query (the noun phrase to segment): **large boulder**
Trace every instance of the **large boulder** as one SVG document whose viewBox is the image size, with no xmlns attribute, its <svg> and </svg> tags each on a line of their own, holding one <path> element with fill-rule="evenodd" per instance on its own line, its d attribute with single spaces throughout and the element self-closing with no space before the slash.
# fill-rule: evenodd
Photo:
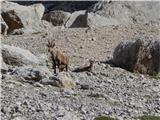
<svg viewBox="0 0 160 120">
<path fill-rule="evenodd" d="M 56 77 L 56 78 L 55 82 L 57 86 L 61 87 L 70 88 L 74 88 L 76 85 L 75 81 L 73 80 L 69 74 L 70 73 L 60 72 Z"/>
<path fill-rule="evenodd" d="M 31 80 L 31 82 L 34 82 L 39 81 L 44 78 L 48 77 L 52 74 L 46 66 L 35 66 L 37 67 L 31 66 L 20 66 L 22 67 L 17 67 L 13 70 L 12 75 L 16 75 L 17 76 L 25 79 L 26 80 Z"/>
<path fill-rule="evenodd" d="M 89 26 L 101 26 L 120 25 L 126 25 L 138 23 L 143 24 L 156 25 L 160 25 L 160 9 L 159 11 L 160 6 L 160 2 L 158 1 L 151 1 L 153 2 L 148 1 L 142 2 L 130 1 L 126 2 L 122 1 L 117 1 L 109 2 L 105 1 L 101 1 L 95 4 L 87 10 L 88 12 L 88 16 L 87 23 L 93 23 L 88 25 Z"/>
<path fill-rule="evenodd" d="M 87 26 L 92 28 L 95 27 L 100 27 L 112 25 L 118 25 L 119 24 L 119 20 L 118 20 L 111 18 L 107 18 L 103 16 L 101 16 L 95 13 L 91 12 L 92 13 L 87 13 Z"/>
<path fill-rule="evenodd" d="M 24 65 L 35 65 L 40 64 L 40 60 L 34 55 L 29 51 L 18 47 L 6 45 L 4 44 L 2 44 L 1 49 L 3 59 L 6 64 L 13 65 L 21 66 Z"/>
<path fill-rule="evenodd" d="M 75 88 L 76 84 L 74 80 L 72 78 L 69 73 L 63 72 L 58 73 L 56 76 L 50 76 L 49 78 L 45 78 L 41 80 L 41 83 L 47 85 L 51 85 L 59 87 L 68 88 Z"/>
<path fill-rule="evenodd" d="M 87 25 L 87 20 L 86 11 L 84 10 L 80 11 L 77 11 L 72 13 L 68 21 L 66 22 L 65 27 L 69 28 L 80 27 L 86 27 Z"/>
<path fill-rule="evenodd" d="M 40 22 L 44 13 L 45 8 L 44 7 L 42 4 L 36 4 L 29 6 L 23 6 L 16 3 L 4 1 L 0 4 L 2 5 L 1 14 L 4 20 L 8 26 L 9 27 L 8 32 L 10 32 L 15 29 L 24 28 L 22 27 L 28 28 L 26 27 L 31 28 L 35 28 L 39 27 Z"/>
<path fill-rule="evenodd" d="M 65 12 L 60 10 L 54 10 L 56 11 L 51 11 L 48 13 L 44 14 L 43 19 L 49 21 L 47 22 L 51 22 L 54 26 L 61 26 L 65 24 L 69 18 L 70 17 L 70 13 L 69 12 Z"/>
<path fill-rule="evenodd" d="M 160 70 L 160 42 L 159 40 L 155 41 L 148 40 L 146 41 L 140 39 L 134 42 L 122 42 L 116 47 L 114 52 L 113 55 L 113 63 L 117 66 L 121 67 L 130 71 L 143 73 L 144 74 L 148 74 L 152 75 L 159 74 Z"/>
</svg>

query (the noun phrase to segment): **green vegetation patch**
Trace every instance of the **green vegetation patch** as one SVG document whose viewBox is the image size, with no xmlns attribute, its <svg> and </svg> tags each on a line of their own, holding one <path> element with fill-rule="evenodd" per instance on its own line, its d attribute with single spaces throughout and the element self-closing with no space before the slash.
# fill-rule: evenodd
<svg viewBox="0 0 160 120">
<path fill-rule="evenodd" d="M 140 117 L 136 118 L 139 120 L 160 120 L 160 116 L 153 116 L 149 115 L 145 115 Z"/>
<path fill-rule="evenodd" d="M 93 119 L 96 120 L 116 120 L 116 119 L 109 117 L 103 116 L 99 116 Z"/>
<path fill-rule="evenodd" d="M 33 32 L 32 34 L 41 36 L 41 37 L 45 38 L 47 35 L 47 33 L 41 32 Z"/>
<path fill-rule="evenodd" d="M 160 80 L 160 75 L 155 75 L 153 76 L 150 77 L 154 79 Z"/>
</svg>

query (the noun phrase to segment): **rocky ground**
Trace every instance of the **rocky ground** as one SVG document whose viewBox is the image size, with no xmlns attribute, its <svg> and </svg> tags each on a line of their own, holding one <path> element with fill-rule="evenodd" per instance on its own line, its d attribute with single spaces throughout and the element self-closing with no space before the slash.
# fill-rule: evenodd
<svg viewBox="0 0 160 120">
<path fill-rule="evenodd" d="M 90 29 L 86 28 L 66 28 L 56 27 L 45 32 L 36 32 L 31 34 L 17 35 L 11 35 L 7 37 L 3 40 L 2 38 L 2 43 L 4 43 L 22 48 L 29 50 L 36 55 L 39 54 L 47 54 L 47 48 L 46 43 L 47 45 L 48 40 L 53 40 L 55 41 L 57 46 L 63 51 L 67 53 L 67 54 L 70 58 L 70 63 L 71 65 L 77 63 L 75 64 L 80 65 L 85 63 L 88 62 L 87 59 L 93 59 L 96 61 L 105 61 L 111 59 L 114 48 L 122 41 L 130 41 L 135 40 L 138 38 L 140 38 L 148 40 L 157 39 L 160 37 L 159 34 L 160 28 L 158 27 L 152 26 L 133 25 L 129 26 L 117 26 L 103 27 Z"/>
<path fill-rule="evenodd" d="M 69 56 L 70 59 L 69 72 L 63 74 L 69 74 L 70 78 L 77 84 L 73 89 L 57 87 L 51 84 L 46 84 L 45 80 L 53 80 L 50 78 L 56 76 L 50 68 L 48 72 L 45 73 L 48 74 L 37 81 L 29 80 L 25 80 L 25 71 L 23 67 L 9 66 L 9 69 L 7 73 L 2 74 L 1 90 L 1 116 L 3 120 L 70 120 L 92 120 L 98 116 L 109 116 L 121 120 L 125 119 L 130 120 L 138 116 L 149 115 L 160 116 L 160 78 L 156 76 L 149 76 L 136 73 L 132 73 L 120 68 L 113 66 L 109 61 L 112 57 L 114 49 L 121 41 L 131 41 L 138 38 L 145 39 L 159 39 L 159 27 L 135 25 L 133 26 L 120 26 L 102 27 L 90 29 L 86 28 L 66 28 L 56 27 L 45 32 L 26 33 L 22 35 L 11 35 L 3 38 L 2 43 L 11 45 L 26 49 L 30 51 L 37 56 L 44 54 L 48 56 L 46 44 L 48 40 L 55 40 L 56 45 Z M 95 63 L 93 68 L 93 72 L 83 72 L 77 73 L 71 71 L 77 67 L 88 63 L 88 59 L 94 59 Z M 26 66 L 30 68 L 37 66 Z M 38 69 L 42 75 L 41 69 Z"/>
</svg>

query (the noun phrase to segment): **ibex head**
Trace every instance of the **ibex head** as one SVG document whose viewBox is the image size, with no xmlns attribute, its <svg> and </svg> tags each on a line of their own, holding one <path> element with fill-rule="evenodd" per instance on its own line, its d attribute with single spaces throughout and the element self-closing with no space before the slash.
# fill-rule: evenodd
<svg viewBox="0 0 160 120">
<path fill-rule="evenodd" d="M 52 50 L 55 46 L 55 42 L 53 41 L 48 40 L 47 46 L 48 48 L 48 52 L 51 52 Z"/>
<path fill-rule="evenodd" d="M 93 64 L 95 61 L 91 59 L 89 59 L 90 64 Z"/>
</svg>

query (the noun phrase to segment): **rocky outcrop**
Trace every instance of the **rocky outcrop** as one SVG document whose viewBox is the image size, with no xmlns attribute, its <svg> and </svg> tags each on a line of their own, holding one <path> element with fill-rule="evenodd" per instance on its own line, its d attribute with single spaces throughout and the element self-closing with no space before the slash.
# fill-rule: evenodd
<svg viewBox="0 0 160 120">
<path fill-rule="evenodd" d="M 76 84 L 75 82 L 71 77 L 69 73 L 63 72 L 58 73 L 56 76 L 50 76 L 49 78 L 45 78 L 40 81 L 41 84 L 47 85 L 51 85 L 64 88 L 75 88 Z"/>
<path fill-rule="evenodd" d="M 160 6 L 160 2 L 156 1 L 150 2 L 149 1 L 145 2 L 134 2 L 136 1 L 130 2 L 131 1 L 126 2 L 120 1 L 112 2 L 108 2 L 104 1 L 104 2 L 101 1 L 94 5 L 90 8 L 88 10 L 89 16 L 88 21 L 93 24 L 91 26 L 97 25 L 97 24 L 100 26 L 117 25 L 125 25 L 137 23 L 143 24 L 156 25 L 160 25 L 160 12 L 159 10 Z M 91 15 L 94 13 L 96 15 Z M 100 22 L 101 24 L 98 24 Z"/>
<path fill-rule="evenodd" d="M 44 13 L 44 6 L 41 4 L 36 4 L 29 6 L 22 6 L 16 3 L 9 2 L 5 1 L 3 1 L 2 4 L 2 9 L 1 14 L 4 20 L 8 26 L 9 27 L 8 32 L 8 33 L 14 30 L 15 29 L 24 28 L 22 27 L 29 28 L 35 28 L 39 27 L 40 22 L 42 17 Z"/>
<path fill-rule="evenodd" d="M 96 2 L 98 1 L 78 2 L 71 1 L 55 2 L 51 1 L 43 2 L 38 1 L 36 2 L 31 2 L 30 4 L 23 2 L 17 2 L 26 5 L 31 5 L 29 6 L 23 6 L 16 3 L 10 2 L 4 2 L 6 1 L 2 2 L 2 17 L 9 27 L 8 32 L 9 33 L 15 29 L 23 28 L 24 27 L 30 29 L 40 30 L 41 26 L 42 26 L 41 23 L 42 15 L 44 20 L 46 20 L 50 22 L 55 26 L 64 26 L 68 28 L 81 27 L 99 27 L 115 25 L 120 25 L 141 24 L 154 25 L 159 26 L 160 24 L 160 15 L 159 17 L 160 11 L 159 13 L 160 2 L 158 1 L 148 2 L 139 2 L 131 1 L 133 2 L 127 1 L 129 2 L 117 1 L 102 1 Z M 45 13 L 43 17 L 43 15 L 44 11 Z M 28 30 L 26 31 L 30 31 L 32 30 Z"/>
<path fill-rule="evenodd" d="M 3 59 L 6 64 L 13 65 L 21 66 L 23 65 L 27 65 L 40 64 L 40 60 L 34 55 L 29 51 L 21 48 L 7 45 L 2 44 L 2 49 L 1 47 L 2 55 Z"/>
<path fill-rule="evenodd" d="M 85 10 L 79 11 L 74 11 L 71 16 L 69 20 L 67 22 L 65 26 L 68 27 L 99 27 L 115 25 L 120 25 L 139 24 L 158 25 L 160 25 L 160 19 L 159 12 L 157 12 L 155 11 L 159 11 L 160 3 L 160 2 L 128 2 L 118 1 L 114 2 L 110 1 L 99 1 L 98 3 L 94 4 L 92 4 L 92 6 L 86 9 L 86 13 Z"/>
<path fill-rule="evenodd" d="M 43 66 L 39 66 L 35 67 L 31 66 L 21 66 L 23 67 L 18 67 L 13 70 L 12 75 L 16 75 L 17 76 L 25 79 L 26 80 L 30 80 L 30 82 L 34 82 L 39 81 L 42 79 L 47 77 L 51 75 L 51 73 L 47 67 Z"/>
<path fill-rule="evenodd" d="M 160 71 L 160 42 L 159 40 L 155 41 L 148 41 L 140 40 L 140 39 L 135 42 L 123 42 L 118 45 L 115 50 L 113 56 L 113 63 L 117 66 L 121 67 L 130 71 L 139 72 L 144 74 L 148 74 L 153 75 L 158 74 Z"/>
<path fill-rule="evenodd" d="M 69 12 L 65 12 L 60 10 L 54 10 L 56 11 L 51 11 L 48 13 L 44 14 L 43 19 L 49 21 L 47 22 L 51 22 L 54 26 L 61 26 L 65 24 L 69 18 L 70 17 L 70 13 Z"/>
<path fill-rule="evenodd" d="M 69 19 L 65 25 L 65 27 L 69 28 L 68 27 L 70 28 L 79 27 L 86 27 L 87 26 L 87 22 L 86 19 L 87 21 L 86 15 L 86 11 L 77 11 L 73 13 L 72 13 Z"/>
<path fill-rule="evenodd" d="M 56 78 L 58 79 L 55 80 L 55 84 L 60 87 L 70 88 L 74 88 L 76 85 L 75 81 L 74 81 L 68 73 L 62 72 L 58 74 Z"/>
</svg>

